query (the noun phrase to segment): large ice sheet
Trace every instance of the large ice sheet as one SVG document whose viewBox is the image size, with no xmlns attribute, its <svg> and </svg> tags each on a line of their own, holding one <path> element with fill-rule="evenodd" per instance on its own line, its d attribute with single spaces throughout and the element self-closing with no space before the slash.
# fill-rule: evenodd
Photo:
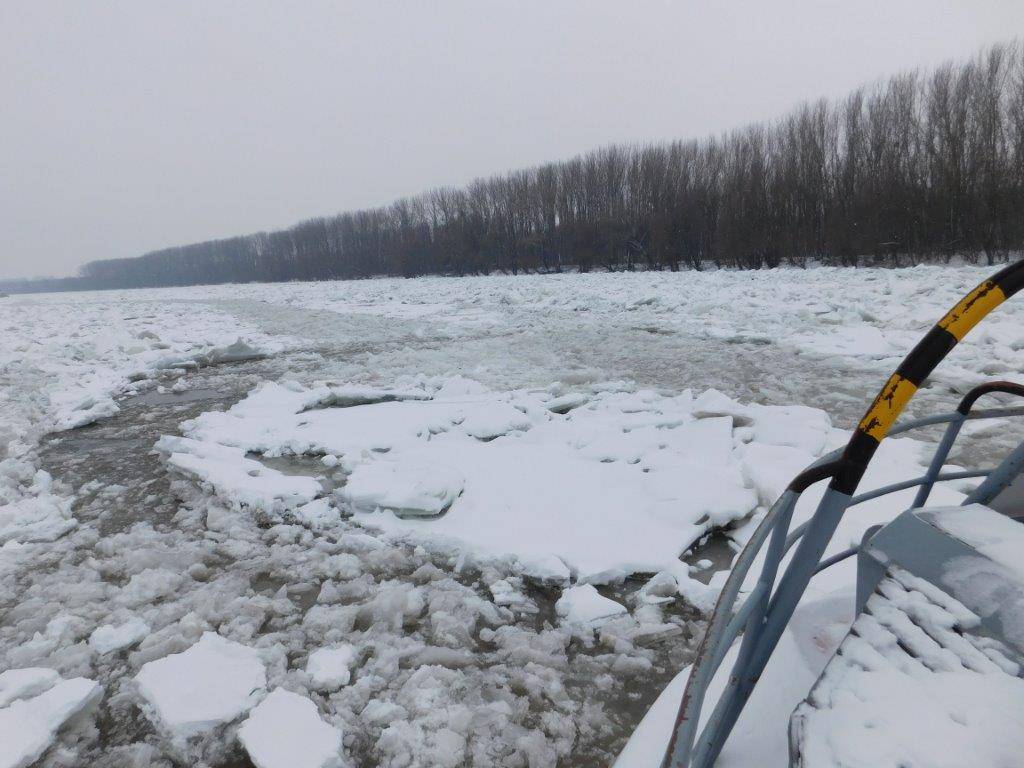
<svg viewBox="0 0 1024 768">
<path fill-rule="evenodd" d="M 744 478 L 731 416 L 694 417 L 692 395 L 665 396 L 651 391 L 597 393 L 566 414 L 552 413 L 541 396 L 522 391 L 497 392 L 459 376 L 438 386 L 430 398 L 333 408 L 307 408 L 321 396 L 316 391 L 266 384 L 226 413 L 207 413 L 185 426 L 190 438 L 163 438 L 164 450 L 186 443 L 192 453 L 235 459 L 234 475 L 244 481 L 242 451 L 330 453 L 352 470 L 337 494 L 338 502 L 361 521 L 394 533 L 425 537 L 439 544 L 490 556 L 514 555 L 526 564 L 556 557 L 581 579 L 600 582 L 638 571 L 661 571 L 704 532 L 747 516 L 757 504 L 757 494 Z M 763 430 L 765 439 L 821 447 L 829 428 L 828 419 L 817 410 L 755 408 L 745 422 Z M 783 418 L 790 430 L 775 426 Z"/>
</svg>

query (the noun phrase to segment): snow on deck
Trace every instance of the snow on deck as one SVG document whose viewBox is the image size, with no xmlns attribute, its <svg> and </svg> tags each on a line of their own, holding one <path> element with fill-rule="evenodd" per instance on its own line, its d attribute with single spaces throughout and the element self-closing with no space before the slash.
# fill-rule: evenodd
<svg viewBox="0 0 1024 768">
<path fill-rule="evenodd" d="M 1010 650 L 994 639 L 971 634 L 979 618 L 948 594 L 894 567 L 878 586 L 809 697 L 795 712 L 793 728 L 801 750 L 796 764 L 802 768 L 901 766 L 908 768 L 960 768 L 964 766 L 1006 766 L 1018 763 L 1024 751 L 1024 686 L 1019 662 Z"/>
<path fill-rule="evenodd" d="M 980 504 L 927 509 L 927 517 L 932 523 L 1006 569 L 1024 585 L 1024 523 L 1010 518 Z"/>
</svg>

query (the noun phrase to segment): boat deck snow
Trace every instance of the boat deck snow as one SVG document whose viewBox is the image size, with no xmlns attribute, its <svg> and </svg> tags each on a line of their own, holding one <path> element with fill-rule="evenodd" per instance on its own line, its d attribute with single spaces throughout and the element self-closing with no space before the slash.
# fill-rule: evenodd
<svg viewBox="0 0 1024 768">
<path fill-rule="evenodd" d="M 894 566 L 887 571 L 809 696 L 795 711 L 791 723 L 792 764 L 801 768 L 816 768 L 820 766 L 928 768 L 1017 765 L 1024 750 L 1024 688 L 1020 653 L 984 633 L 979 615 L 936 586 Z"/>
</svg>

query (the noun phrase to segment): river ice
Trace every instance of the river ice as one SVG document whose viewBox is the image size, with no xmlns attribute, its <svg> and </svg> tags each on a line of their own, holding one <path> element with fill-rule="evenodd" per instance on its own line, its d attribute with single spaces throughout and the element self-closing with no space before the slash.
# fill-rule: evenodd
<svg viewBox="0 0 1024 768">
<path fill-rule="evenodd" d="M 67 722 L 26 703 L 47 693 L 36 689 L 0 705 L 0 716 L 39 732 L 40 765 L 261 765 L 262 746 L 245 735 L 246 710 L 271 690 L 324 741 L 344 734 L 336 759 L 350 765 L 585 765 L 610 763 L 651 702 L 689 657 L 723 571 L 708 577 L 678 555 L 722 526 L 736 543 L 796 470 L 839 443 L 903 352 L 986 271 L 960 266 L 947 269 L 604 274 L 238 286 L 11 297 L 0 308 L 0 670 L 96 684 Z M 913 408 L 951 406 L 963 389 L 985 378 L 1018 378 L 1024 364 L 1022 311 L 1011 302 L 966 340 L 923 389 Z M 195 662 L 212 645 L 243 649 L 266 676 L 237 687 L 245 705 L 220 708 L 215 726 L 179 735 L 174 723 L 213 722 L 184 700 L 171 718 L 145 672 L 178 663 L 162 691 L 203 672 Z M 889 442 L 869 486 L 922 471 L 919 442 Z M 843 550 L 870 524 L 892 517 L 907 499 L 899 497 L 846 519 L 832 547 Z M 850 572 L 837 567 L 809 598 L 826 607 Z M 330 684 L 314 675 L 325 651 L 345 648 L 347 681 L 333 658 Z M 821 623 L 824 648 L 844 619 L 832 608 L 803 616 Z M 945 488 L 938 502 L 957 503 L 957 488 Z"/>
</svg>

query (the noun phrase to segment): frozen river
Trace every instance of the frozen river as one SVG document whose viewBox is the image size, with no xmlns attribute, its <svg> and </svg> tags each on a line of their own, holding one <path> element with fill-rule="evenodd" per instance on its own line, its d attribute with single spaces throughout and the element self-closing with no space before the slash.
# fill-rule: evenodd
<svg viewBox="0 0 1024 768">
<path fill-rule="evenodd" d="M 312 702 L 313 710 L 269 720 L 339 740 L 335 759 L 352 766 L 609 764 L 655 696 L 689 658 L 730 550 L 719 533 L 678 560 L 679 551 L 718 527 L 739 526 L 759 514 L 782 474 L 841 440 L 905 350 L 985 272 L 967 267 L 948 269 L 538 276 L 215 287 L 11 298 L 0 305 L 0 458 L 0 671 L 41 667 L 103 686 L 40 725 L 42 765 L 248 765 L 255 746 L 244 738 L 246 713 L 267 692 L 281 687 Z M 253 651 L 264 682 L 238 711 L 182 726 L 144 667 L 196 647 L 206 631 Z M 1020 309 L 1008 306 L 956 353 L 911 406 L 916 414 L 955 404 L 957 394 L 983 378 L 1020 378 L 1024 349 Z M 448 504 L 442 518 L 410 521 L 376 509 L 405 487 L 402 505 Z M 343 649 L 345 673 L 325 681 L 314 674 L 309 657 L 320 649 Z M 968 465 L 986 457 L 971 444 L 957 459 Z M 580 525 L 553 519 L 577 502 Z M 310 765 L 329 765 L 298 742 Z M 590 496 L 588 489 L 605 481 L 610 491 Z M 911 470 L 915 448 L 898 454 Z"/>
</svg>

